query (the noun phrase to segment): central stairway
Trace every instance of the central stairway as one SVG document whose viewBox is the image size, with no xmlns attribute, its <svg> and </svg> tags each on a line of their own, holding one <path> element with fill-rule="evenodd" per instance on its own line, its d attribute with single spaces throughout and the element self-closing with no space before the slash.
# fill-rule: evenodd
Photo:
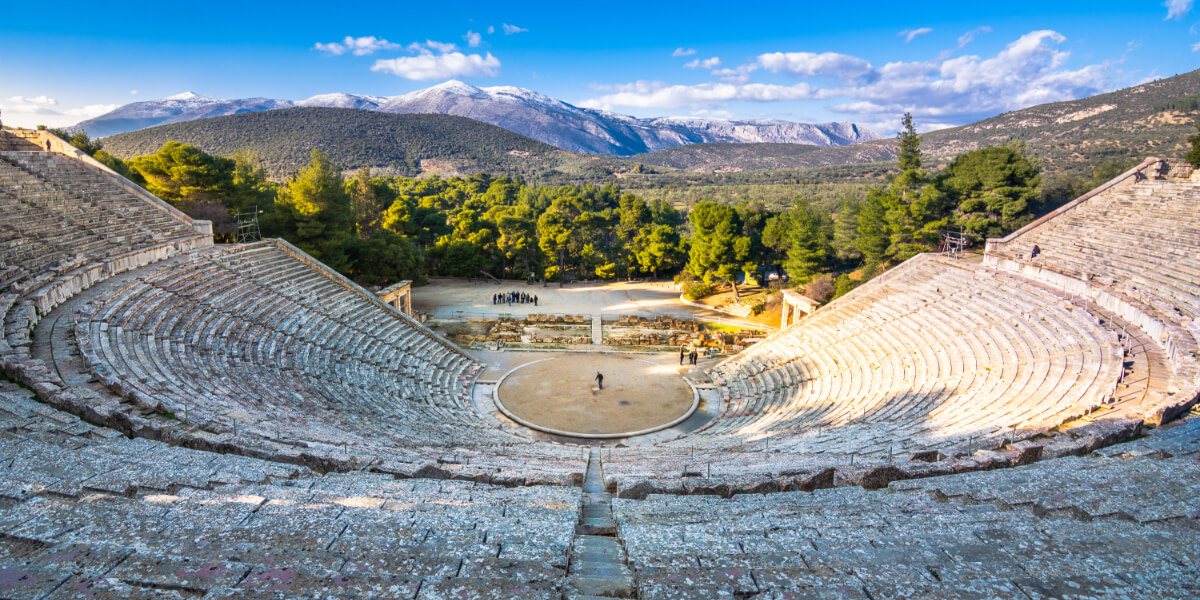
<svg viewBox="0 0 1200 600">
<path fill-rule="evenodd" d="M 626 552 L 618 536 L 617 526 L 612 513 L 612 498 L 605 490 L 600 449 L 592 448 L 583 485 L 580 520 L 575 530 L 568 571 L 570 591 L 568 597 L 575 600 L 583 600 L 591 598 L 635 598 L 636 588 L 632 572 L 626 561 Z"/>
</svg>

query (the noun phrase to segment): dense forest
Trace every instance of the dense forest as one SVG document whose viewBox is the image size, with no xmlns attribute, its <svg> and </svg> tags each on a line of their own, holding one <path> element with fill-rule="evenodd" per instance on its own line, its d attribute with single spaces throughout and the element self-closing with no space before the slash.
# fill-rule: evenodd
<svg viewBox="0 0 1200 600">
<path fill-rule="evenodd" d="M 739 283 L 744 274 L 780 265 L 794 284 L 808 284 L 826 297 L 844 293 L 869 277 L 920 252 L 937 249 L 947 231 L 961 232 L 976 242 L 1015 230 L 1047 211 L 1119 173 L 1126 165 L 1111 162 L 1097 169 L 1090 180 L 1074 175 L 1044 179 L 1038 160 L 1027 155 L 1019 142 L 962 153 L 937 172 L 928 169 L 910 116 L 906 115 L 897 153 L 897 173 L 878 185 L 799 183 L 788 186 L 743 186 L 721 203 L 704 187 L 630 193 L 614 185 L 535 185 L 516 177 L 487 176 L 414 178 L 359 171 L 348 178 L 324 151 L 311 150 L 308 162 L 283 183 L 270 181 L 261 159 L 250 151 L 215 157 L 189 144 L 167 142 L 154 152 L 122 161 L 80 132 L 58 132 L 80 148 L 194 217 L 212 220 L 219 240 L 232 242 L 236 224 L 232 215 L 257 211 L 263 235 L 286 238 L 335 269 L 368 286 L 436 276 L 519 278 L 562 280 L 674 276 L 685 281 L 685 293 L 697 297 L 711 290 L 713 282 Z"/>
</svg>

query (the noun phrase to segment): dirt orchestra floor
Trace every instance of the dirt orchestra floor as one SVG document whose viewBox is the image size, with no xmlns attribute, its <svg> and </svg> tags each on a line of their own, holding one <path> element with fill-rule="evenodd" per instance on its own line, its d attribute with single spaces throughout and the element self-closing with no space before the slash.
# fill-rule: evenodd
<svg viewBox="0 0 1200 600">
<path fill-rule="evenodd" d="M 506 376 L 497 393 L 505 408 L 522 419 L 541 426 L 575 433 L 594 434 L 630 432 L 665 424 L 685 414 L 692 407 L 693 390 L 683 379 L 678 368 L 649 362 L 625 355 L 584 354 L 554 354 L 541 361 L 527 364 Z M 598 370 L 604 374 L 604 390 L 596 390 L 595 376 Z"/>
</svg>

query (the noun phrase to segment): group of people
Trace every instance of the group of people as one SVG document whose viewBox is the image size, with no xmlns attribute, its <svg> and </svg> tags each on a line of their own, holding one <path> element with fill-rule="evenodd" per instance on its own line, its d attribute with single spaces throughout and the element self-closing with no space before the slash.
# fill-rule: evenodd
<svg viewBox="0 0 1200 600">
<path fill-rule="evenodd" d="M 698 356 L 698 352 L 694 349 L 689 352 L 686 352 L 686 348 L 681 347 L 680 354 L 680 365 L 684 364 L 685 356 L 688 360 L 690 365 L 697 366 Z"/>
<path fill-rule="evenodd" d="M 504 293 L 497 293 L 493 295 L 493 304 L 520 304 L 531 303 L 538 306 L 538 297 L 524 292 L 515 291 Z"/>
</svg>

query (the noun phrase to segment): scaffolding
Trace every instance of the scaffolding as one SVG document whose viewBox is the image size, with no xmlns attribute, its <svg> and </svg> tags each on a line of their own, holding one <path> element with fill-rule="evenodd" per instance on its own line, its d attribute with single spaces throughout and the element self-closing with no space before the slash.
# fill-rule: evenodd
<svg viewBox="0 0 1200 600">
<path fill-rule="evenodd" d="M 261 211 L 255 206 L 252 212 L 241 212 L 235 215 L 235 219 L 237 223 L 236 243 L 247 243 L 256 242 L 261 240 L 261 234 L 259 226 L 258 217 Z"/>
<path fill-rule="evenodd" d="M 957 231 L 945 230 L 943 233 L 943 240 L 941 249 L 942 253 L 950 256 L 956 259 L 961 258 L 965 250 L 971 243 L 965 232 L 960 227 Z"/>
</svg>

